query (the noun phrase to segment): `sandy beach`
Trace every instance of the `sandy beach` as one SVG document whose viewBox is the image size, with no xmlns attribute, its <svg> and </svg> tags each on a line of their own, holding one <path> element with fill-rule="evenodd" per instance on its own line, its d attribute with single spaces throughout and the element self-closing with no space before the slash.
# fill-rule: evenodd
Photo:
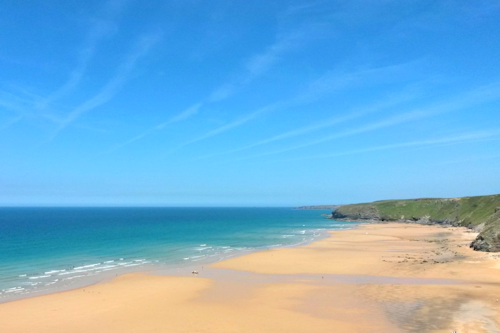
<svg viewBox="0 0 500 333">
<path fill-rule="evenodd" d="M 179 270 L 167 275 L 144 273 L 127 274 L 106 282 L 84 288 L 0 304 L 0 332 L 453 332 L 500 332 L 500 254 L 475 252 L 467 247 L 477 235 L 464 228 L 449 228 L 408 224 L 365 224 L 353 230 L 331 232 L 329 237 L 301 247 L 275 249 L 253 253 L 202 267 L 196 267 L 200 274 L 194 276 L 189 270 Z"/>
</svg>

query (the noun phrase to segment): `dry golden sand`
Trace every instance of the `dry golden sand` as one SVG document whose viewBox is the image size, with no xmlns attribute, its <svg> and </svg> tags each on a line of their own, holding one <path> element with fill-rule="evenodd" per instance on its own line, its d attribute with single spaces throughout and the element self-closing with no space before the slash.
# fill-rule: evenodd
<svg viewBox="0 0 500 333">
<path fill-rule="evenodd" d="M 364 225 L 355 230 L 333 232 L 330 237 L 302 247 L 277 249 L 259 252 L 228 260 L 203 268 L 198 276 L 192 276 L 187 272 L 181 272 L 179 276 L 164 276 L 145 274 L 127 274 L 105 283 L 70 291 L 0 304 L 0 332 L 453 332 L 500 332 L 500 261 L 495 255 L 471 251 L 467 245 L 475 236 L 464 229 L 391 223 Z"/>
</svg>

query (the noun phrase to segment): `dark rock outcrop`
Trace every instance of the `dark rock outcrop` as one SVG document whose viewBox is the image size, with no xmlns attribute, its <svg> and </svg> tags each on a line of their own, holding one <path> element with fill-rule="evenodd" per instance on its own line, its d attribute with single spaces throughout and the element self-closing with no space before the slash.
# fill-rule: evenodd
<svg viewBox="0 0 500 333">
<path fill-rule="evenodd" d="M 495 210 L 495 214 L 491 216 L 485 221 L 484 226 L 481 231 L 477 238 L 471 243 L 470 247 L 474 249 L 474 250 L 490 252 L 500 252 L 500 209 L 497 207 Z"/>
</svg>

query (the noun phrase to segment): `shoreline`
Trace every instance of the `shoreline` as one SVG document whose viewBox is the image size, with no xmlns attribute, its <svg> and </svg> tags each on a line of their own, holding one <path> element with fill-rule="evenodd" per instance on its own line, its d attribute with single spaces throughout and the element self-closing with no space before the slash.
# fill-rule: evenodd
<svg viewBox="0 0 500 333">
<path fill-rule="evenodd" d="M 237 249 L 235 252 L 217 255 L 198 260 L 200 263 L 190 262 L 161 263 L 149 261 L 137 267 L 131 268 L 122 267 L 116 270 L 100 273 L 97 275 L 89 275 L 84 277 L 60 286 L 38 290 L 32 290 L 24 294 L 1 295 L 0 299 L 0 304 L 2 304 L 54 294 L 75 290 L 111 281 L 116 278 L 126 274 L 143 273 L 161 275 L 168 274 L 163 272 L 176 272 L 180 270 L 188 272 L 198 269 L 203 266 L 207 266 L 221 261 L 247 255 L 255 252 L 264 251 L 271 249 L 300 247 L 328 237 L 330 231 L 339 231 L 353 229 L 362 222 L 354 222 L 353 225 L 345 229 L 309 229 L 316 231 L 308 239 L 304 239 L 296 243 L 288 244 L 280 244 L 250 248 Z"/>
<path fill-rule="evenodd" d="M 500 295 L 500 255 L 475 252 L 464 245 L 474 234 L 464 228 L 392 223 L 363 224 L 354 229 L 327 232 L 328 237 L 300 246 L 257 251 L 207 265 L 195 276 L 184 270 L 179 272 L 169 271 L 169 275 L 158 275 L 154 272 L 125 274 L 108 281 L 87 287 L 0 304 L 0 321 L 13 331 L 55 332 L 96 330 L 97 324 L 106 326 L 110 332 L 134 332 L 144 328 L 183 332 L 195 331 L 202 326 L 206 332 L 263 331 L 318 332 L 333 328 L 339 332 L 355 332 L 367 329 L 377 332 L 401 332 L 419 330 L 438 332 L 461 331 L 498 332 L 500 304 L 492 295 Z M 31 323 L 22 322 L 21 317 L 32 316 Z M 128 322 L 125 327 L 117 323 L 121 320 Z"/>
</svg>

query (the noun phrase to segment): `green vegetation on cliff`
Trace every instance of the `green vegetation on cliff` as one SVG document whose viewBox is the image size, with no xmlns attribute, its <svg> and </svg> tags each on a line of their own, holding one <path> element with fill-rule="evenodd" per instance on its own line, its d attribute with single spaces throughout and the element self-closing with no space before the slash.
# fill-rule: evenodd
<svg viewBox="0 0 500 333">
<path fill-rule="evenodd" d="M 471 246 L 476 250 L 491 251 L 500 251 L 500 195 L 469 197 L 449 199 L 424 199 L 379 201 L 371 203 L 347 205 L 340 207 L 332 213 L 332 217 L 338 219 L 367 219 L 383 221 L 411 221 L 423 223 L 434 223 L 468 227 L 481 231 L 478 237 Z"/>
</svg>

